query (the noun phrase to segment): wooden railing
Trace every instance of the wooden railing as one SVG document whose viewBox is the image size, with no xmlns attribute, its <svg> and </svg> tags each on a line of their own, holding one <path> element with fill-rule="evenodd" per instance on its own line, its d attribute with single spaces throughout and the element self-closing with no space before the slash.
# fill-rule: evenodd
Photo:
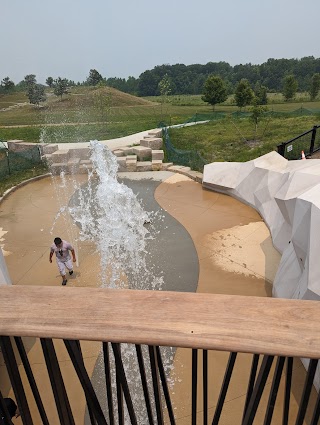
<svg viewBox="0 0 320 425">
<path fill-rule="evenodd" d="M 264 412 L 264 424 L 271 423 L 285 362 L 287 362 L 282 421 L 277 423 L 289 424 L 290 392 L 292 388 L 292 359 L 301 357 L 311 359 L 296 410 L 295 424 L 303 424 L 307 414 L 307 409 L 311 409 L 308 424 L 318 424 L 320 412 L 320 403 L 318 397 L 311 407 L 310 395 L 320 353 L 320 327 L 318 302 L 310 301 L 175 292 L 32 286 L 0 286 L 0 337 L 2 353 L 16 400 L 21 412 L 23 424 L 44 423 L 81 424 L 75 420 L 66 377 L 62 374 L 55 338 L 63 341 L 80 382 L 88 409 L 89 423 L 96 424 L 135 423 L 140 425 L 158 423 L 176 423 L 170 388 L 168 384 L 169 372 L 165 370 L 162 352 L 159 347 L 191 348 L 192 382 L 190 389 L 190 423 L 219 423 L 238 353 L 251 353 L 252 367 L 247 376 L 245 401 L 242 412 L 235 424 L 253 424 L 267 381 L 272 374 L 272 382 Z M 55 421 L 48 414 L 36 376 L 36 367 L 28 358 L 30 354 L 21 337 L 39 337 L 59 419 Z M 79 341 L 102 341 L 106 402 L 106 408 L 102 406 L 90 380 L 82 350 L 83 345 Z M 214 403 L 215 408 L 210 407 L 210 388 L 219 384 L 209 380 L 210 350 L 229 352 L 229 356 L 219 395 Z M 125 363 L 129 356 L 122 354 L 123 343 L 132 344 L 136 358 L 139 381 L 143 396 L 146 421 L 139 419 L 142 407 L 135 404 L 127 367 Z M 271 369 L 274 357 L 278 357 L 275 368 Z M 37 413 L 30 407 L 30 403 L 36 406 Z M 115 383 L 112 382 L 114 362 Z M 0 391 L 3 380 L 0 375 Z M 201 374 L 199 360 L 201 352 Z M 0 408 L 3 399 L 0 394 Z"/>
</svg>

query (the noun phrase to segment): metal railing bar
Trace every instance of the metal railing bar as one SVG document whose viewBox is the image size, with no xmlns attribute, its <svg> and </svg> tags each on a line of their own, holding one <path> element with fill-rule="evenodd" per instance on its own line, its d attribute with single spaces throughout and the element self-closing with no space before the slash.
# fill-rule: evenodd
<svg viewBox="0 0 320 425">
<path fill-rule="evenodd" d="M 96 425 L 95 417 L 94 416 L 90 403 L 88 403 L 88 400 L 86 395 L 86 400 L 89 416 L 91 424 L 92 425 Z M 76 345 L 80 353 L 80 357 L 83 362 L 83 358 L 82 354 L 80 341 L 76 340 Z"/>
<path fill-rule="evenodd" d="M 118 422 L 119 425 L 124 425 L 124 407 L 123 396 L 123 392 L 121 384 L 121 374 L 119 370 L 119 366 L 118 363 L 115 358 L 116 378 L 116 386 L 117 402 Z M 119 355 L 121 359 L 121 346 L 119 343 Z"/>
<path fill-rule="evenodd" d="M 115 425 L 114 412 L 113 400 L 112 395 L 112 390 L 110 366 L 110 362 L 109 343 L 107 342 L 103 342 L 102 345 L 103 349 L 104 367 L 105 374 L 106 390 L 108 407 L 109 419 L 110 425 Z"/>
<path fill-rule="evenodd" d="M 10 337 L 6 336 L 0 336 L 0 345 L 9 376 L 11 383 L 21 415 L 21 418 L 24 425 L 32 425 L 33 423 L 27 400 L 15 356 Z"/>
<path fill-rule="evenodd" d="M 296 425 L 302 425 L 304 420 L 309 400 L 312 387 L 314 378 L 318 363 L 318 360 L 314 359 L 311 359 L 309 365 L 302 395 L 299 407 L 299 409 L 296 421 Z"/>
<path fill-rule="evenodd" d="M 273 362 L 274 356 L 264 356 L 256 382 L 254 388 L 246 413 L 245 417 L 241 425 L 252 425 L 264 388 Z"/>
<path fill-rule="evenodd" d="M 208 352 L 207 350 L 203 350 L 203 425 L 207 425 L 208 423 Z"/>
<path fill-rule="evenodd" d="M 198 374 L 198 350 L 196 349 L 192 349 L 192 407 L 192 422 L 191 420 L 192 425 L 196 425 L 197 413 L 197 394 Z"/>
<path fill-rule="evenodd" d="M 312 418 L 310 425 L 318 425 L 319 420 L 320 416 L 320 393 L 319 391 L 317 398 L 317 399 L 314 410 Z"/>
<path fill-rule="evenodd" d="M 165 400 L 166 400 L 167 406 L 170 422 L 170 424 L 175 424 L 175 420 L 171 401 L 170 396 L 170 394 L 164 369 L 161 355 L 160 348 L 159 346 L 156 346 L 156 350 L 158 365 L 162 388 Z"/>
<path fill-rule="evenodd" d="M 278 146 L 284 145 L 285 147 L 288 144 L 293 142 L 309 134 L 310 133 L 312 133 L 313 129 L 309 129 L 311 130 L 308 130 L 293 138 L 288 141 L 280 143 Z"/>
<path fill-rule="evenodd" d="M 155 424 L 154 423 L 151 405 L 149 392 L 146 375 L 143 357 L 142 350 L 140 345 L 135 345 L 138 362 L 140 374 L 143 390 L 144 397 L 146 405 L 147 412 L 149 423 L 151 425 Z"/>
<path fill-rule="evenodd" d="M 40 338 L 42 348 L 53 393 L 61 425 L 75 425 L 74 419 L 72 413 L 68 397 L 63 380 L 61 372 L 55 350 L 52 340 L 47 338 Z"/>
<path fill-rule="evenodd" d="M 279 357 L 277 360 L 275 374 L 274 372 L 273 380 L 269 396 L 264 425 L 270 425 L 271 423 L 275 405 L 276 400 L 280 383 L 283 369 L 286 357 Z"/>
<path fill-rule="evenodd" d="M 116 365 L 117 376 L 119 377 L 121 386 L 123 392 L 127 407 L 131 422 L 134 425 L 138 425 L 131 397 L 130 392 L 128 385 L 121 356 L 120 347 L 121 346 L 117 343 L 112 343 L 112 348 L 114 353 Z"/>
<path fill-rule="evenodd" d="M 160 387 L 158 371 L 158 365 L 156 351 L 155 346 L 148 346 L 150 362 L 152 378 L 154 397 L 156 408 L 157 417 L 158 425 L 162 425 L 164 424 L 163 417 L 163 413 L 161 399 Z"/>
<path fill-rule="evenodd" d="M 318 126 L 314 126 L 312 130 L 312 132 L 310 144 L 310 153 L 311 155 L 314 151 L 314 147 L 316 136 Z"/>
<path fill-rule="evenodd" d="M 92 410 L 90 404 L 88 402 L 87 396 L 84 397 L 86 397 L 86 401 L 88 409 L 91 425 L 96 425 L 96 421 Z M 78 349 L 80 353 L 80 356 L 83 362 L 83 359 L 82 354 L 80 341 L 76 340 L 76 344 Z"/>
<path fill-rule="evenodd" d="M 87 402 L 91 410 L 97 421 L 98 425 L 108 425 L 104 415 L 99 402 L 92 385 L 89 377 L 85 368 L 81 352 L 78 345 L 78 341 L 70 340 L 64 340 L 64 343 L 67 349 L 70 358 L 72 362 L 80 382 L 84 391 Z"/>
<path fill-rule="evenodd" d="M 291 388 L 292 378 L 293 362 L 293 358 L 288 356 L 287 361 L 286 377 L 285 390 L 284 398 L 283 413 L 283 419 L 282 424 L 284 425 L 288 425 L 289 415 L 290 398 Z"/>
<path fill-rule="evenodd" d="M 170 421 L 170 424 L 175 425 L 175 421 L 173 409 L 170 397 L 169 389 L 168 387 L 164 369 L 161 355 L 160 348 L 159 346 L 156 346 L 156 352 L 158 364 L 159 372 L 163 390 L 164 395 L 166 402 L 167 407 Z"/>
<path fill-rule="evenodd" d="M 118 422 L 119 425 L 124 425 L 125 422 L 124 417 L 124 406 L 123 393 L 121 385 L 120 374 L 118 371 L 118 367 L 116 364 L 116 384 L 117 402 Z"/>
<path fill-rule="evenodd" d="M 3 420 L 3 425 L 14 425 L 12 421 L 11 420 L 8 410 L 3 398 L 1 391 L 0 392 L 0 406 L 1 414 L 4 415 L 1 419 Z"/>
<path fill-rule="evenodd" d="M 259 359 L 260 356 L 258 354 L 254 354 L 253 356 L 250 374 L 248 384 L 247 392 L 246 397 L 243 414 L 242 421 L 243 421 L 247 411 L 248 405 L 252 395 L 253 390 L 257 372 L 258 367 Z"/>
<path fill-rule="evenodd" d="M 230 352 L 229 358 L 221 389 L 219 396 L 218 402 L 216 408 L 212 423 L 212 425 L 217 425 L 219 422 L 226 395 L 227 393 L 233 370 L 236 359 L 238 353 L 234 352 Z"/>
<path fill-rule="evenodd" d="M 37 385 L 27 356 L 23 343 L 22 338 L 20 337 L 14 337 L 15 342 L 21 359 L 28 379 L 35 401 L 37 405 L 38 409 L 43 425 L 49 425 L 49 421 L 47 417 Z"/>
</svg>

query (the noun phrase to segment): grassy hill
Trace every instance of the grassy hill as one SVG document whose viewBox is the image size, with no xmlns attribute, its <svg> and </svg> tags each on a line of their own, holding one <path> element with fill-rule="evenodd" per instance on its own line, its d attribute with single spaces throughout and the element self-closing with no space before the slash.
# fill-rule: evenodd
<svg viewBox="0 0 320 425">
<path fill-rule="evenodd" d="M 47 106 L 58 109 L 72 109 L 81 107 L 84 108 L 92 108 L 99 107 L 99 102 L 104 102 L 110 107 L 146 106 L 153 106 L 154 102 L 125 93 L 113 88 L 107 87 L 102 87 L 98 88 L 94 87 L 72 87 L 70 90 L 68 95 L 64 95 L 61 100 L 54 95 L 52 90 L 47 93 L 48 97 Z"/>
<path fill-rule="evenodd" d="M 71 88 L 68 94 L 61 98 L 54 95 L 52 89 L 46 89 L 47 101 L 39 106 L 30 105 L 27 97 L 23 91 L 0 96 L 0 140 L 20 139 L 35 142 L 43 140 L 43 134 L 49 142 L 51 137 L 53 142 L 62 141 L 86 141 L 92 139 L 104 139 L 118 137 L 147 129 L 156 127 L 161 119 L 157 111 L 158 104 L 154 102 L 128 94 L 112 88 L 106 87 L 101 88 L 77 86 Z"/>
</svg>

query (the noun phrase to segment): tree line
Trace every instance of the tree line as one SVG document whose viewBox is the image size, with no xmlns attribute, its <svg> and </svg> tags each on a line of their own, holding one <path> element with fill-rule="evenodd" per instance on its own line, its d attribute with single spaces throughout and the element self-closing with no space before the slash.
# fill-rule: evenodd
<svg viewBox="0 0 320 425">
<path fill-rule="evenodd" d="M 122 91 L 141 96 L 156 96 L 160 95 L 159 84 L 166 74 L 170 78 L 171 94 L 183 95 L 184 94 L 202 94 L 205 82 L 210 75 L 216 75 L 223 79 L 226 83 L 228 94 L 233 94 L 239 82 L 243 79 L 247 80 L 253 88 L 257 85 L 265 86 L 269 92 L 281 92 L 283 87 L 283 81 L 286 76 L 294 76 L 297 83 L 297 90 L 301 92 L 309 91 L 312 78 L 314 74 L 320 73 L 320 58 L 315 58 L 310 56 L 299 59 L 276 59 L 270 58 L 266 62 L 259 65 L 254 65 L 250 63 L 232 66 L 226 62 L 210 62 L 204 65 L 197 64 L 189 65 L 180 64 L 155 66 L 152 70 L 147 70 L 140 74 L 139 78 L 129 77 L 128 79 L 120 78 L 109 78 L 106 80 L 108 85 Z"/>
<path fill-rule="evenodd" d="M 170 87 L 170 94 L 203 94 L 204 87 L 208 77 L 214 75 L 220 77 L 225 83 L 227 94 L 234 94 L 240 81 L 247 80 L 253 90 L 256 86 L 265 87 L 268 92 L 282 92 L 286 79 L 290 78 L 294 80 L 295 91 L 312 91 L 313 80 L 315 75 L 320 73 L 320 58 L 309 56 L 299 59 L 269 59 L 264 63 L 257 65 L 249 63 L 232 66 L 226 62 L 210 62 L 204 65 L 198 64 L 189 65 L 179 64 L 171 65 L 167 64 L 156 66 L 151 70 L 146 70 L 137 78 L 130 76 L 126 79 L 116 77 L 104 78 L 96 69 L 91 69 L 85 81 L 75 83 L 74 81 L 59 77 L 55 79 L 48 77 L 45 83 L 50 87 L 58 87 L 60 78 L 67 87 L 77 85 L 92 85 L 103 84 L 134 95 L 143 96 L 161 96 L 161 82 L 165 76 Z M 16 85 L 9 77 L 5 77 L 0 83 L 0 93 L 9 92 L 15 90 L 25 90 L 28 85 L 25 79 Z"/>
</svg>

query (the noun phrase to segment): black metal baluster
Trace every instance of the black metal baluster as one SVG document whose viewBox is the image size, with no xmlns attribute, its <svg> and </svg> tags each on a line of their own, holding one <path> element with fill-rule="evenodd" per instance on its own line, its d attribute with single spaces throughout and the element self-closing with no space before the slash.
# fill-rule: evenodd
<svg viewBox="0 0 320 425">
<path fill-rule="evenodd" d="M 259 356 L 258 354 L 254 354 L 253 356 L 251 368 L 247 391 L 242 420 L 243 422 L 248 406 L 253 390 L 256 377 L 257 369 L 258 368 Z"/>
<path fill-rule="evenodd" d="M 160 348 L 159 346 L 156 346 L 156 350 L 157 356 L 158 366 L 161 380 L 163 391 L 165 398 L 167 406 L 169 416 L 170 420 L 170 424 L 175 424 L 175 421 L 174 414 L 171 402 L 169 390 L 167 383 L 161 355 Z"/>
<path fill-rule="evenodd" d="M 88 410 L 90 420 L 91 424 L 92 425 L 96 425 L 96 423 L 94 415 L 90 405 L 88 402 L 87 396 L 85 394 L 86 398 L 86 402 Z M 80 357 L 82 360 L 83 361 L 82 353 L 81 348 L 80 341 L 78 340 L 76 340 L 76 344 L 78 349 L 80 353 Z"/>
<path fill-rule="evenodd" d="M 119 367 L 115 360 L 116 374 L 116 384 L 117 402 L 118 422 L 119 425 L 124 425 L 124 408 L 123 393 L 121 383 L 121 374 L 119 371 Z"/>
<path fill-rule="evenodd" d="M 118 424 L 120 425 L 124 425 L 124 410 L 123 397 L 123 393 L 121 385 L 121 374 L 119 370 L 119 366 L 115 358 L 114 363 L 115 361 L 116 375 L 116 385 L 118 408 L 117 407 L 118 415 Z M 119 354 L 121 358 L 121 347 L 119 344 Z"/>
<path fill-rule="evenodd" d="M 265 418 L 264 425 L 270 425 L 271 423 L 272 418 L 275 404 L 281 379 L 281 377 L 285 361 L 285 357 L 278 357 L 277 363 L 270 392 L 269 397 L 266 414 Z"/>
<path fill-rule="evenodd" d="M 198 350 L 196 349 L 192 349 L 192 422 L 191 420 L 192 425 L 196 425 L 197 405 L 197 394 L 198 374 Z"/>
<path fill-rule="evenodd" d="M 120 351 L 119 344 L 115 343 L 111 343 L 114 353 L 117 370 L 117 374 L 119 375 L 121 386 L 123 392 L 127 407 L 131 422 L 133 425 L 137 425 L 136 415 L 135 414 L 133 405 L 127 380 L 125 374 Z"/>
<path fill-rule="evenodd" d="M 206 425 L 208 424 L 208 352 L 207 350 L 203 350 L 203 424 Z"/>
<path fill-rule="evenodd" d="M 68 340 L 64 340 L 64 342 L 76 372 L 85 394 L 88 405 L 97 421 L 98 425 L 107 425 L 107 422 L 105 418 L 99 402 L 92 385 L 89 377 L 85 368 L 82 356 L 78 345 L 78 341 Z"/>
<path fill-rule="evenodd" d="M 87 396 L 85 394 L 86 398 L 86 401 L 88 409 L 91 425 L 96 425 L 96 421 L 90 405 L 88 402 Z M 82 360 L 83 361 L 82 353 L 81 349 L 81 345 L 79 340 L 76 340 L 76 344 L 78 349 L 80 353 L 80 357 Z"/>
<path fill-rule="evenodd" d="M 227 392 L 232 374 L 237 355 L 238 354 L 234 352 L 230 352 L 229 358 L 224 378 L 219 397 L 215 412 L 212 423 L 212 425 L 217 425 L 219 422 L 222 410 Z"/>
<path fill-rule="evenodd" d="M 287 361 L 286 380 L 285 389 L 285 393 L 283 411 L 283 425 L 288 425 L 289 416 L 290 396 L 291 390 L 292 376 L 293 362 L 293 358 L 288 356 Z"/>
<path fill-rule="evenodd" d="M 252 425 L 265 385 L 272 365 L 274 357 L 272 356 L 264 356 L 256 382 L 249 402 L 245 417 L 241 425 Z"/>
<path fill-rule="evenodd" d="M 63 380 L 61 372 L 53 343 L 51 339 L 40 338 L 41 343 L 44 356 L 53 392 L 60 421 L 61 425 L 75 425 L 75 424 L 67 394 Z"/>
<path fill-rule="evenodd" d="M 142 384 L 143 390 L 146 406 L 149 422 L 149 425 L 153 425 L 154 423 L 151 405 L 149 392 L 148 388 L 146 375 L 144 363 L 143 359 L 142 350 L 140 345 L 135 345 L 137 356 Z"/>
<path fill-rule="evenodd" d="M 310 361 L 308 369 L 304 387 L 303 392 L 300 403 L 296 423 L 296 425 L 302 425 L 304 420 L 308 404 L 311 391 L 315 374 L 318 362 L 318 360 L 314 359 L 310 359 Z"/>
<path fill-rule="evenodd" d="M 110 425 L 114 425 L 115 424 L 114 415 L 114 411 L 112 395 L 112 387 L 111 380 L 110 363 L 109 346 L 107 342 L 103 342 L 104 367 L 105 371 L 106 389 L 107 398 L 109 415 L 109 419 Z"/>
<path fill-rule="evenodd" d="M 14 337 L 16 345 L 26 373 L 32 392 L 36 402 L 41 419 L 44 425 L 50 425 L 45 411 L 39 391 L 36 383 L 34 377 L 28 358 L 21 337 Z"/>
<path fill-rule="evenodd" d="M 317 129 L 319 127 L 315 126 L 314 126 L 312 130 L 310 144 L 309 153 L 311 156 L 314 150 L 314 146 L 316 137 Z"/>
<path fill-rule="evenodd" d="M 18 367 L 11 342 L 10 337 L 6 336 L 0 336 L 0 344 L 3 356 L 6 366 L 12 387 L 16 398 L 17 403 L 21 416 L 22 421 L 24 425 L 32 425 L 33 423 L 30 412 L 26 396 L 22 382 Z"/>
<path fill-rule="evenodd" d="M 163 413 L 162 409 L 161 396 L 159 380 L 157 359 L 155 347 L 153 346 L 148 346 L 149 352 L 150 362 L 152 377 L 153 386 L 156 409 L 158 424 L 159 425 L 163 425 Z"/>
<path fill-rule="evenodd" d="M 320 414 L 320 393 L 319 391 L 318 395 L 314 410 L 312 418 L 310 425 L 318 425 Z"/>
<path fill-rule="evenodd" d="M 3 425 L 14 425 L 12 421 L 11 420 L 10 415 L 8 411 L 7 407 L 4 401 L 1 391 L 0 392 L 0 410 L 3 415 L 4 415 L 3 420 Z M 2 425 L 2 422 L 1 423 Z"/>
</svg>

